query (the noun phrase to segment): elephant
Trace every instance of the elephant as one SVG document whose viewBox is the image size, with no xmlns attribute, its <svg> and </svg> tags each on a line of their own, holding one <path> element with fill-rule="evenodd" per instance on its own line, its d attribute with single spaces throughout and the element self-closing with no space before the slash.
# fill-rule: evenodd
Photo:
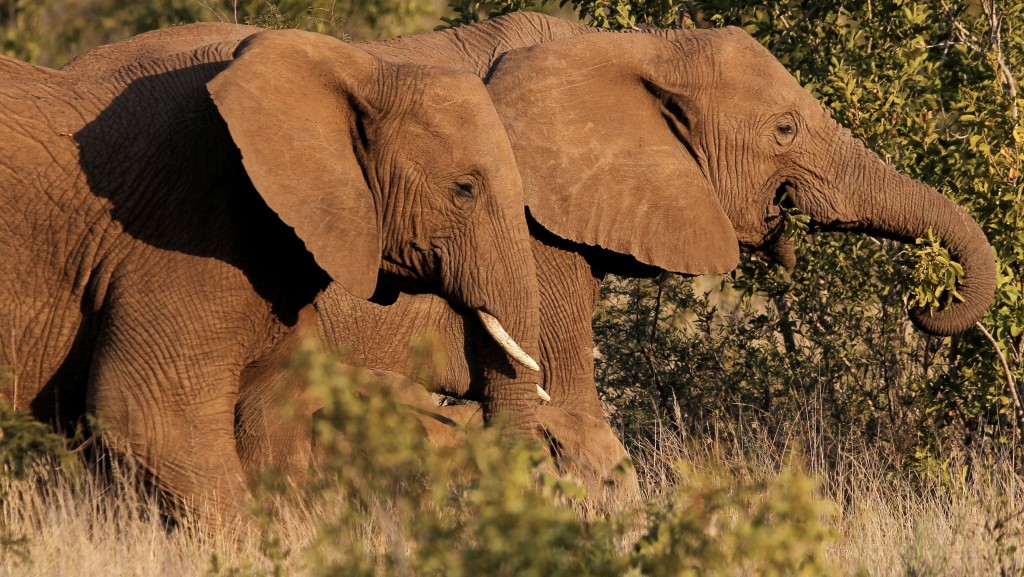
<svg viewBox="0 0 1024 577">
<path fill-rule="evenodd" d="M 363 301 L 402 288 L 441 296 L 456 309 L 487 323 L 506 351 L 492 369 L 513 384 L 491 394 L 496 406 L 534 418 L 538 345 L 538 295 L 520 180 L 510 143 L 481 80 L 475 75 L 419 65 L 390 63 L 335 38 L 301 31 L 268 31 L 226 24 L 202 24 L 148 33 L 85 53 L 58 71 L 0 57 L 0 261 L 5 264 L 0 284 L 0 366 L 11 367 L 15 377 L 0 397 L 66 430 L 85 412 L 100 420 L 99 445 L 115 457 L 134 460 L 170 511 L 192 513 L 211 530 L 243 519 L 247 489 L 234 435 L 235 409 L 241 391 L 280 377 L 276 361 L 303 337 L 302 324 L 318 294 L 330 284 Z"/>
<path fill-rule="evenodd" d="M 982 316 L 993 297 L 996 279 L 993 252 L 979 226 L 965 211 L 933 188 L 898 173 L 838 124 L 767 50 L 739 28 L 608 33 L 536 13 L 517 13 L 457 29 L 363 45 L 369 51 L 392 62 L 438 63 L 483 77 L 510 137 L 522 177 L 540 291 L 540 338 L 542 385 L 552 399 L 537 414 L 559 445 L 584 456 L 599 477 L 627 453 L 605 420 L 595 383 L 591 320 L 600 283 L 606 274 L 646 278 L 666 271 L 688 275 L 727 273 L 737 265 L 740 252 L 758 252 L 792 268 L 797 257 L 784 235 L 780 201 L 801 210 L 819 229 L 856 232 L 908 242 L 933 230 L 963 266 L 965 277 L 959 291 L 965 299 L 938 311 L 909 310 L 914 325 L 931 334 L 948 335 L 967 329 Z M 429 379 L 432 390 L 468 400 L 485 399 L 476 351 L 481 332 L 478 323 L 430 295 L 402 295 L 388 307 L 357 301 L 333 284 L 316 299 L 318 331 L 332 344 L 347 347 L 354 363 L 407 375 L 413 374 L 407 343 L 414 335 L 430 331 L 439 334 L 449 357 L 446 366 Z M 273 409 L 242 397 L 238 446 L 253 469 L 274 463 L 303 441 L 298 431 L 266 433 L 258 416 Z M 445 443 L 449 436 L 437 423 L 480 420 L 466 407 L 432 407 L 437 419 L 424 424 Z M 635 491 L 635 478 L 624 483 Z"/>
</svg>

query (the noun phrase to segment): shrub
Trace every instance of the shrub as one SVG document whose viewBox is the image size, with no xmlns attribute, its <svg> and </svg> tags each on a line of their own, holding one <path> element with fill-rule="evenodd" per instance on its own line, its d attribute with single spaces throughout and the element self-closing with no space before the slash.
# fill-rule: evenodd
<svg viewBox="0 0 1024 577">
<path fill-rule="evenodd" d="M 704 568 L 730 574 L 740 570 L 775 575 L 787 570 L 798 576 L 823 568 L 822 547 L 830 539 L 822 524 L 826 506 L 813 495 L 813 484 L 795 465 L 778 474 L 736 469 L 701 475 L 679 463 L 680 485 L 650 502 L 646 512 L 627 508 L 606 514 L 594 514 L 581 487 L 557 476 L 544 447 L 495 427 L 466 430 L 464 444 L 440 449 L 428 443 L 413 412 L 394 402 L 386 387 L 377 386 L 371 373 L 345 365 L 310 346 L 295 358 L 295 368 L 310 382 L 310 392 L 324 408 L 316 418 L 315 434 L 323 459 L 306 488 L 303 509 L 309 509 L 317 527 L 311 545 L 301 551 L 282 551 L 272 522 L 266 524 L 265 546 L 270 564 L 278 567 L 297 554 L 315 575 L 560 575 L 686 575 Z M 219 559 L 212 574 L 233 574 Z M 274 508 L 266 507 L 263 518 L 273 519 Z M 283 485 L 272 484 L 269 492 L 280 491 Z"/>
</svg>

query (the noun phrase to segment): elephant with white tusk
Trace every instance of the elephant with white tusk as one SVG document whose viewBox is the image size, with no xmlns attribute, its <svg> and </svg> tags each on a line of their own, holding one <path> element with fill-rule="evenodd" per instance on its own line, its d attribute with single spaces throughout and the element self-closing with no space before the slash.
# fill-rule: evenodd
<svg viewBox="0 0 1024 577">
<path fill-rule="evenodd" d="M 481 80 L 474 75 L 419 65 L 390 63 L 337 39 L 299 31 L 264 31 L 242 26 L 206 24 L 149 33 L 86 53 L 58 72 L 0 56 L 0 261 L 4 264 L 0 285 L 0 365 L 15 367 L 17 389 L 0 391 L 3 398 L 67 429 L 85 411 L 102 421 L 101 446 L 134 461 L 173 509 L 188 508 L 212 528 L 245 517 L 245 473 L 235 445 L 236 404 L 247 391 L 279 378 L 277 359 L 286 356 L 302 331 L 302 318 L 328 284 L 360 302 L 397 284 L 442 296 L 455 307 L 487 318 L 496 337 L 493 371 L 505 377 L 490 394 L 489 411 L 505 411 L 524 431 L 537 431 L 538 296 L 519 176 L 508 139 Z"/>
<path fill-rule="evenodd" d="M 821 229 L 857 232 L 909 242 L 933 230 L 964 268 L 963 300 L 934 313 L 911 309 L 912 322 L 929 333 L 947 335 L 969 328 L 988 308 L 995 288 L 995 265 L 990 245 L 973 218 L 935 189 L 898 173 L 841 127 L 771 54 L 741 30 L 655 30 L 638 33 L 608 33 L 540 14 L 519 13 L 460 28 L 362 46 L 387 61 L 443 64 L 484 78 L 511 140 L 522 176 L 540 290 L 540 338 L 542 386 L 552 400 L 538 416 L 569 447 L 617 447 L 589 454 L 626 455 L 604 418 L 594 379 L 592 317 L 598 289 L 605 274 L 650 278 L 664 271 L 693 275 L 731 272 L 742 251 L 757 251 L 790 268 L 797 262 L 793 248 L 784 236 L 779 198 L 801 210 Z M 331 343 L 349 346 L 355 363 L 412 375 L 408 341 L 428 330 L 442 335 L 449 363 L 431 382 L 435 390 L 461 398 L 483 400 L 491 381 L 480 367 L 479 348 L 466 345 L 480 341 L 478 324 L 440 299 L 423 295 L 402 295 L 388 307 L 358 301 L 332 285 L 316 302 L 320 329 Z M 588 458 L 597 477 L 607 474 L 611 459 Z M 436 413 L 455 412 L 452 421 L 464 420 L 465 409 L 439 408 Z M 243 431 L 239 443 L 250 445 L 250 436 Z M 585 425 L 595 418 L 601 427 Z"/>
</svg>

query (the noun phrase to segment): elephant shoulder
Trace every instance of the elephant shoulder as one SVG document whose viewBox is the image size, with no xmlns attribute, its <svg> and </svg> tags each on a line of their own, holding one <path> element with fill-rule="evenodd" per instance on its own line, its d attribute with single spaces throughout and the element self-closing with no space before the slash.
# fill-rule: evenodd
<svg viewBox="0 0 1024 577">
<path fill-rule="evenodd" d="M 81 119 L 69 103 L 71 99 L 62 86 L 63 73 L 57 70 L 33 65 L 10 57 L 0 55 L 0 114 L 6 122 L 0 122 L 0 161 L 9 167 L 15 163 L 15 157 L 33 156 L 25 149 L 33 147 L 28 143 L 43 140 L 51 140 L 51 149 L 58 142 L 64 141 L 66 135 L 81 125 Z M 44 150 L 39 152 L 45 157 L 48 153 Z"/>
</svg>

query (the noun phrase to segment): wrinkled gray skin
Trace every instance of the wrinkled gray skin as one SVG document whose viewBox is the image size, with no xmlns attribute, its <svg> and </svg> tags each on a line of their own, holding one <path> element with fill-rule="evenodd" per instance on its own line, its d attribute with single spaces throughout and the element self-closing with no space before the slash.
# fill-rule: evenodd
<svg viewBox="0 0 1024 577">
<path fill-rule="evenodd" d="M 417 66 L 388 64 L 334 38 L 297 31 L 270 31 L 227 25 L 198 25 L 147 34 L 86 53 L 59 72 L 0 57 L 0 263 L 0 364 L 16 376 L 0 397 L 66 428 L 87 410 L 104 424 L 100 443 L 114 454 L 135 459 L 172 508 L 188 507 L 212 528 L 242 515 L 246 490 L 234 432 L 239 393 L 282 377 L 279 362 L 301 338 L 316 295 L 331 282 L 358 302 L 380 289 L 377 277 L 444 296 L 462 311 L 481 309 L 493 314 L 528 352 L 537 355 L 537 295 L 519 178 L 510 145 L 482 82 L 475 76 Z M 533 383 L 500 397 L 510 408 L 537 404 Z M 517 373 L 502 356 L 493 370 L 515 383 Z"/>
<path fill-rule="evenodd" d="M 965 268 L 964 301 L 932 315 L 911 309 L 913 323 L 931 334 L 947 335 L 967 329 L 984 313 L 994 293 L 995 271 L 991 249 L 975 221 L 942 194 L 893 170 L 831 119 L 829 115 L 770 54 L 742 31 L 657 31 L 641 34 L 590 33 L 594 30 L 540 14 L 521 13 L 458 29 L 365 45 L 370 52 L 394 62 L 440 63 L 484 77 L 509 133 L 524 182 L 540 290 L 542 384 L 553 400 L 537 414 L 557 445 L 576 453 L 599 478 L 626 453 L 605 421 L 594 380 L 591 319 L 600 282 L 606 273 L 647 278 L 664 270 L 687 274 L 721 273 L 735 268 L 739 251 L 759 251 L 790 267 L 796 261 L 791 247 L 782 239 L 777 197 L 783 193 L 821 229 L 853 231 L 909 242 L 933 229 Z M 351 349 L 354 363 L 411 375 L 408 339 L 427 330 L 440 334 L 448 352 L 448 365 L 432 381 L 432 389 L 464 399 L 485 399 L 477 352 L 482 333 L 477 324 L 435 297 L 403 295 L 387 308 L 356 301 L 334 285 L 317 299 L 319 329 L 333 344 Z M 239 444 L 263 466 L 303 441 L 277 435 L 278 448 L 262 446 L 241 434 Z M 441 407 L 427 427 L 440 439 L 445 418 L 460 422 L 474 419 L 470 409 Z"/>
</svg>

